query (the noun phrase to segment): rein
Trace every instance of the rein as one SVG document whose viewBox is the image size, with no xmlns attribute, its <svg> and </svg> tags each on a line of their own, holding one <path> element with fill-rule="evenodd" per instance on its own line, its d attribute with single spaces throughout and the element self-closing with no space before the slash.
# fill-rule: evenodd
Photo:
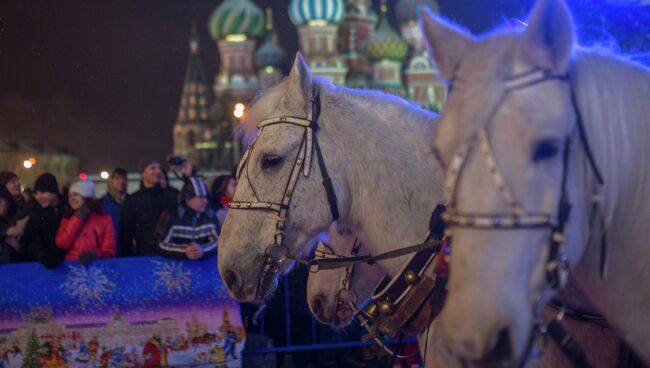
<svg viewBox="0 0 650 368">
<path fill-rule="evenodd" d="M 569 154 L 572 148 L 572 139 L 571 135 L 566 138 L 563 150 L 563 169 L 560 188 L 561 194 L 556 213 L 546 213 L 526 212 L 521 203 L 516 197 L 499 170 L 489 139 L 487 127 L 484 127 L 473 137 L 459 148 L 451 160 L 443 189 L 445 200 L 448 205 L 443 217 L 448 227 L 456 227 L 478 229 L 505 230 L 544 228 L 550 229 L 549 251 L 546 267 L 546 277 L 547 285 L 556 290 L 562 289 L 566 284 L 569 268 L 568 261 L 564 250 L 565 226 L 569 218 L 571 207 L 568 197 L 567 183 Z M 454 208 L 459 176 L 466 162 L 470 151 L 477 143 L 482 157 L 499 194 L 510 207 L 511 212 L 503 214 L 476 214 L 462 212 Z M 547 70 L 534 69 L 505 79 L 504 92 L 486 119 L 490 123 L 509 93 L 515 91 L 553 80 L 570 83 L 569 74 L 556 74 Z M 604 185 L 604 181 L 591 150 L 573 88 L 571 88 L 571 102 L 576 115 L 578 141 L 582 144 L 590 166 L 600 186 Z M 576 367 L 589 367 L 584 357 L 584 353 L 577 344 L 570 344 L 570 349 L 560 342 L 559 346 L 563 352 Z M 537 323 L 533 326 L 528 345 L 529 353 L 535 336 L 540 331 L 548 331 L 551 337 L 561 336 L 562 327 L 557 322 L 538 328 Z M 527 358 L 527 353 L 517 366 L 523 366 Z M 447 235 L 451 235 L 451 230 L 447 230 Z M 602 253 L 605 258 L 606 252 L 605 248 Z M 606 259 L 601 263 L 606 265 Z"/>
</svg>

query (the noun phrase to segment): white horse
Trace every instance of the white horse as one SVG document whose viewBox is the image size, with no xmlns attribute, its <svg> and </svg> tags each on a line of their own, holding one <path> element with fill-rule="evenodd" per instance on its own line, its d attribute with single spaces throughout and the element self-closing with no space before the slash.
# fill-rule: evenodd
<svg viewBox="0 0 650 368">
<path fill-rule="evenodd" d="M 442 169 L 432 155 L 430 146 L 436 115 L 394 96 L 375 91 L 352 90 L 312 77 L 299 53 L 290 74 L 285 81 L 272 88 L 254 103 L 243 125 L 256 139 L 243 162 L 234 203 L 242 208 L 262 207 L 269 210 L 238 210 L 232 206 L 222 228 L 218 264 L 222 276 L 232 295 L 242 301 L 261 302 L 275 289 L 277 276 L 290 270 L 294 263 L 287 257 L 270 258 L 279 227 L 283 229 L 280 237 L 292 257 L 310 253 L 309 240 L 327 229 L 334 219 L 323 184 L 322 165 L 318 162 L 316 148 L 306 151 L 312 154 L 313 160 L 303 159 L 305 142 L 317 139 L 323 162 L 331 178 L 336 197 L 340 226 L 351 230 L 374 255 L 399 247 L 420 243 L 427 235 L 430 216 L 442 196 Z M 277 121 L 289 121 L 288 116 L 317 120 L 318 127 L 310 138 L 307 128 L 286 123 L 267 125 L 257 134 L 256 125 L 273 117 Z M 382 274 L 393 275 L 399 271 L 407 258 L 401 257 L 380 262 Z M 287 196 L 291 196 L 286 218 L 271 210 Z M 320 114 L 312 112 L 317 108 L 312 105 L 313 90 L 320 96 Z M 294 177 L 294 166 L 299 170 L 295 185 L 290 185 Z M 309 171 L 297 165 L 311 164 Z M 386 198 L 390 198 L 390 206 L 386 206 Z M 436 343 L 429 340 L 429 349 Z"/>
<path fill-rule="evenodd" d="M 506 30 L 478 39 L 426 11 L 421 22 L 430 50 L 443 74 L 454 85 L 435 135 L 434 148 L 447 170 L 445 193 L 450 210 L 446 216 L 453 239 L 448 300 L 439 318 L 448 350 L 468 366 L 487 364 L 495 346 L 511 352 L 498 363 L 511 364 L 524 356 L 539 306 L 553 294 L 549 282 L 562 283 L 565 252 L 572 276 L 596 307 L 646 362 L 650 362 L 650 250 L 647 244 L 650 234 L 650 70 L 613 55 L 574 48 L 573 25 L 568 9 L 562 0 L 540 0 L 534 7 L 526 30 Z M 562 198 L 572 206 L 563 230 L 559 225 L 565 212 L 558 211 Z M 604 186 L 598 185 L 598 170 L 604 179 Z M 577 123 L 581 115 L 584 132 Z"/>
<path fill-rule="evenodd" d="M 341 305 L 341 290 L 351 290 L 356 297 L 355 303 L 361 308 L 367 301 L 384 274 L 383 268 L 365 263 L 359 263 L 348 267 L 330 270 L 321 270 L 309 274 L 307 285 L 307 302 L 311 312 L 319 322 L 337 327 L 346 327 L 352 322 L 353 316 L 349 308 Z M 332 223 L 328 232 L 328 239 L 323 243 L 319 243 L 316 249 L 315 259 L 332 258 L 339 256 L 351 256 L 356 244 L 358 248 L 357 254 L 361 255 L 370 254 L 365 247 L 359 243 L 357 237 L 349 231 L 339 228 L 336 223 Z"/>
<path fill-rule="evenodd" d="M 274 290 L 276 277 L 289 271 L 294 264 L 289 257 L 276 257 L 273 267 L 264 267 L 273 244 L 281 242 L 292 257 L 310 253 L 309 240 L 327 229 L 334 219 L 323 182 L 322 168 L 327 168 L 335 194 L 340 225 L 354 232 L 374 255 L 401 245 L 417 244 L 426 238 L 431 212 L 442 197 L 442 169 L 432 155 L 430 146 L 436 115 L 394 96 L 375 91 L 353 90 L 312 77 L 299 53 L 288 78 L 268 91 L 253 104 L 242 126 L 256 140 L 242 162 L 238 187 L 230 210 L 222 228 L 218 261 L 219 269 L 233 296 L 246 302 L 260 302 Z M 387 275 L 395 274 L 405 261 L 405 257 L 380 262 Z M 298 120 L 301 124 L 312 119 L 318 128 L 289 123 Z M 257 134 L 257 124 L 264 121 L 278 122 L 266 126 Z M 311 105 L 315 90 L 319 96 L 320 108 Z M 305 142 L 316 142 L 311 150 L 304 151 Z M 391 198 L 392 207 L 385 206 L 385 198 Z M 320 151 L 324 165 L 318 164 Z M 297 175 L 294 185 L 287 185 Z M 288 206 L 282 201 L 290 197 Z"/>
<path fill-rule="evenodd" d="M 341 305 L 345 298 L 340 298 L 340 293 L 349 286 L 354 293 L 358 307 L 365 305 L 370 298 L 372 292 L 383 276 L 381 267 L 361 263 L 354 265 L 350 277 L 346 268 L 319 271 L 309 274 L 307 289 L 308 304 L 312 313 L 320 322 L 338 328 L 344 328 L 352 322 L 350 310 Z M 616 366 L 621 361 L 620 340 L 613 330 L 589 323 L 565 319 L 560 323 L 581 347 L 594 368 L 610 368 Z M 428 335 L 431 340 L 418 339 L 420 352 L 427 350 L 427 362 L 434 367 L 450 367 L 455 365 L 440 343 L 440 334 L 438 330 Z M 353 233 L 345 231 L 337 231 L 335 224 L 330 227 L 328 243 L 323 252 L 341 256 L 349 256 L 357 240 Z M 542 355 L 537 359 L 531 359 L 526 366 L 532 368 L 544 368 L 570 367 L 571 365 L 555 342 L 550 342 L 543 348 Z M 572 288 L 566 292 L 575 300 L 580 300 L 583 306 L 588 304 L 578 290 Z M 553 308 L 547 307 L 544 311 L 544 321 L 554 318 L 557 313 Z M 316 258 L 328 258 L 332 256 L 317 252 Z M 368 254 L 362 245 L 358 254 Z"/>
</svg>

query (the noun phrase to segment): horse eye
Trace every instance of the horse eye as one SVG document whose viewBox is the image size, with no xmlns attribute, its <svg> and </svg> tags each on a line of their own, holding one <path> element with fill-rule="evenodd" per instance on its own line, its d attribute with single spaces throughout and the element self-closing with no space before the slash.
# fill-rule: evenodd
<svg viewBox="0 0 650 368">
<path fill-rule="evenodd" d="M 283 158 L 284 157 L 273 155 L 269 155 L 271 156 L 264 156 L 262 159 L 262 169 L 265 170 L 278 165 L 278 164 L 282 162 Z"/>
<path fill-rule="evenodd" d="M 547 139 L 544 139 L 536 143 L 534 147 L 532 158 L 533 162 L 536 162 L 548 160 L 556 156 L 559 151 L 559 144 L 557 140 L 551 138 Z"/>
</svg>

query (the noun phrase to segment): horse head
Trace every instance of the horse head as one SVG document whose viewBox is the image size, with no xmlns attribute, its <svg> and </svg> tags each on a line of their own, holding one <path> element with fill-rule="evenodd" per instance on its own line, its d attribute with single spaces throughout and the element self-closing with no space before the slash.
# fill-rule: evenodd
<svg viewBox="0 0 650 368">
<path fill-rule="evenodd" d="M 361 306 L 371 295 L 373 288 L 377 285 L 384 273 L 378 266 L 372 266 L 363 262 L 343 268 L 326 270 L 310 273 L 307 285 L 307 297 L 310 310 L 321 323 L 332 325 L 336 327 L 346 327 L 352 322 L 353 311 L 348 303 L 353 303 L 357 306 Z M 329 240 L 327 244 L 321 243 L 316 247 L 316 259 L 329 258 L 338 258 L 342 256 L 354 256 L 368 253 L 354 234 L 342 228 L 337 228 L 337 224 L 333 223 L 330 227 L 329 234 Z"/>
<path fill-rule="evenodd" d="M 445 166 L 446 174 L 444 189 L 448 210 L 445 216 L 453 240 L 449 290 L 445 307 L 439 318 L 448 350 L 467 365 L 512 365 L 526 355 L 539 308 L 552 292 L 551 284 L 559 284 L 565 276 L 565 254 L 572 263 L 580 258 L 587 223 L 579 210 L 568 214 L 569 204 L 575 208 L 585 209 L 587 193 L 577 191 L 576 148 L 582 148 L 570 86 L 567 80 L 573 45 L 573 26 L 567 7 L 561 0 L 539 0 L 532 11 L 527 28 L 506 29 L 479 39 L 426 11 L 422 12 L 421 25 L 431 52 L 443 74 L 453 87 L 434 137 L 434 150 Z"/>
<path fill-rule="evenodd" d="M 248 135 L 255 137 L 241 161 L 237 170 L 238 186 L 222 228 L 218 261 L 219 270 L 232 295 L 241 301 L 260 302 L 274 291 L 277 284 L 277 276 L 288 271 L 293 266 L 292 258 L 300 256 L 306 249 L 309 240 L 326 228 L 335 218 L 338 206 L 332 187 L 323 184 L 326 174 L 323 158 L 330 150 L 328 140 L 323 138 L 326 124 L 325 102 L 302 57 L 298 54 L 289 76 L 286 80 L 271 89 L 254 103 L 242 126 Z"/>
</svg>

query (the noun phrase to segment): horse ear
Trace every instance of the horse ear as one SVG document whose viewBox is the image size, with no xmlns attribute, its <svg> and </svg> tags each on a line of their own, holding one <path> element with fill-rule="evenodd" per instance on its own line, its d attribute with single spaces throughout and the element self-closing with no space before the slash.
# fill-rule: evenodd
<svg viewBox="0 0 650 368">
<path fill-rule="evenodd" d="M 526 62 L 543 69 L 563 72 L 567 69 L 573 44 L 574 34 L 573 24 L 569 10 L 563 0 L 538 0 L 530 15 L 527 28 L 520 43 L 521 54 Z"/>
<path fill-rule="evenodd" d="M 294 98 L 299 96 L 303 96 L 303 101 L 307 101 L 312 92 L 312 78 L 308 67 L 302 56 L 301 52 L 297 51 L 294 62 L 287 80 L 287 94 L 292 96 Z"/>
<path fill-rule="evenodd" d="M 425 38 L 430 55 L 435 61 L 437 65 L 446 79 L 450 80 L 454 78 L 461 60 L 465 53 L 468 46 L 472 42 L 472 37 L 467 31 L 455 26 L 433 13 L 428 7 L 419 6 L 419 19 L 420 27 Z"/>
</svg>

